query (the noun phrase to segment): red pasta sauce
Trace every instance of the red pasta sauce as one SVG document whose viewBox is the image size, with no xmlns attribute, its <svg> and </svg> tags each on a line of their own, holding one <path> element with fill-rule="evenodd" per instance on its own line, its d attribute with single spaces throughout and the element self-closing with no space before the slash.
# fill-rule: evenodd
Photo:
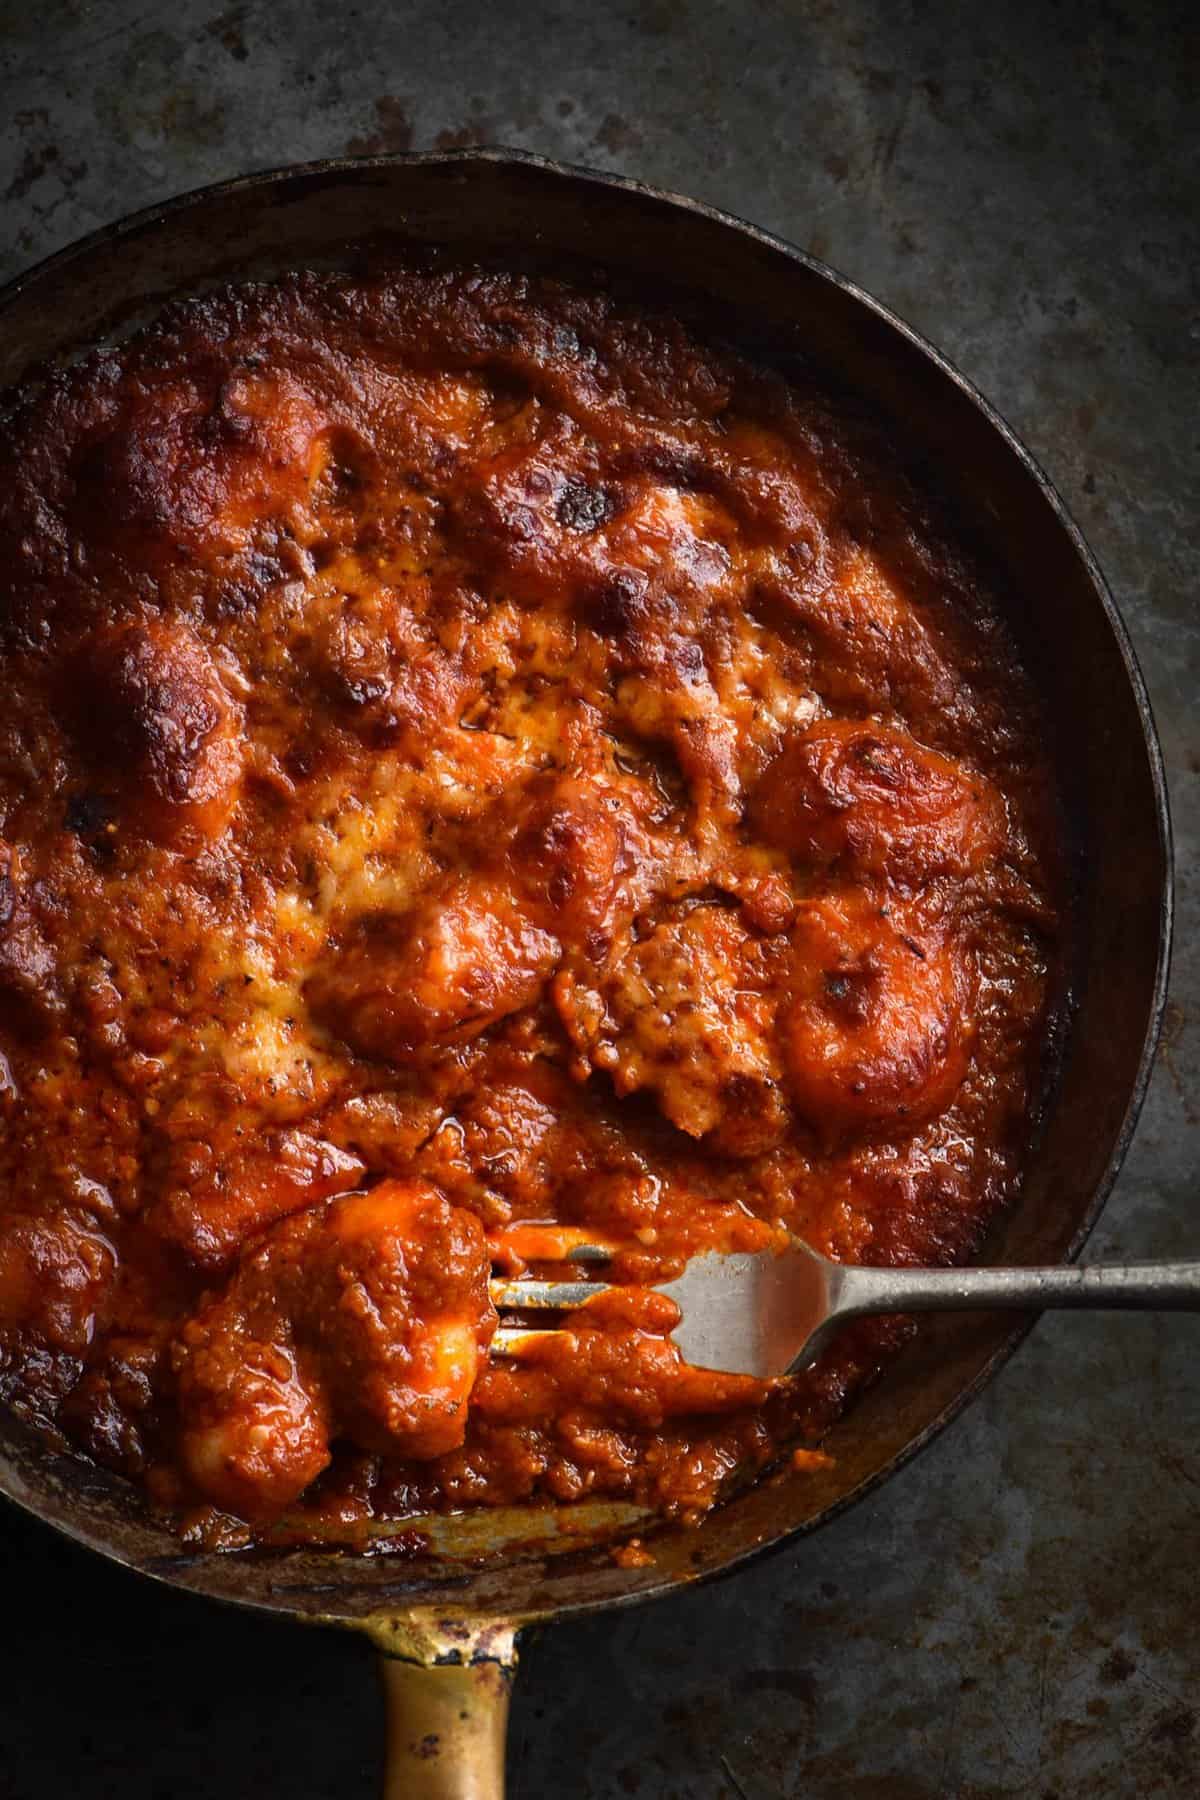
<svg viewBox="0 0 1200 1800">
<path fill-rule="evenodd" d="M 1061 834 L 1043 724 L 986 580 L 862 411 L 701 344 L 675 322 L 545 280 L 432 265 L 363 278 L 304 275 L 173 306 L 151 329 L 33 385 L 12 400 L 0 461 L 0 1393 L 13 1412 L 137 1483 L 188 1534 L 214 1546 L 299 1535 L 365 1542 L 378 1521 L 542 1497 L 622 1496 L 671 1516 L 701 1517 L 729 1477 L 821 1432 L 900 1340 L 896 1323 L 851 1329 L 804 1375 L 770 1385 L 684 1367 L 651 1287 L 704 1247 L 752 1248 L 784 1226 L 839 1260 L 921 1264 L 965 1259 L 1021 1176 L 1061 963 Z M 489 1268 L 550 1270 L 555 1252 L 587 1238 L 612 1245 L 617 1293 L 520 1362 L 490 1356 Z"/>
</svg>

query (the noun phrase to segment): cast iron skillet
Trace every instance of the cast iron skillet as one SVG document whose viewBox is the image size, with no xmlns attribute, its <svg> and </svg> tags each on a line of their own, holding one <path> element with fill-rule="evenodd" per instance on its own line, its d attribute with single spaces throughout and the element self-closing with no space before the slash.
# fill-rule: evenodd
<svg viewBox="0 0 1200 1800">
<path fill-rule="evenodd" d="M 1075 834 L 1079 887 L 1073 1016 L 1063 1046 L 1061 1078 L 1019 1200 L 989 1244 L 991 1259 L 1017 1264 L 1071 1259 L 1080 1249 L 1116 1176 L 1142 1102 L 1164 1002 L 1172 902 L 1168 811 L 1159 748 L 1141 677 L 1123 626 L 1096 565 L 1053 488 L 1000 418 L 933 348 L 861 291 L 802 252 L 725 214 L 627 180 L 561 167 L 531 155 L 491 150 L 310 164 L 223 184 L 132 216 L 52 258 L 0 292 L 0 389 L 36 366 L 127 329 L 168 297 L 220 280 L 308 265 L 354 266 L 375 243 L 439 244 L 464 257 L 544 263 L 662 300 L 763 357 L 808 357 L 887 416 L 999 571 L 1013 625 L 1054 720 L 1056 759 Z M 221 1556 L 187 1552 L 116 1478 L 47 1448 L 11 1421 L 0 1426 L 0 1491 L 85 1546 L 175 1586 L 267 1611 L 366 1630 L 388 1656 L 392 1795 L 498 1795 L 502 1789 L 504 1713 L 517 1629 L 536 1620 L 634 1601 L 725 1570 L 830 1518 L 900 1466 L 976 1394 L 1029 1327 L 991 1316 L 932 1319 L 885 1376 L 831 1433 L 832 1466 L 819 1473 L 782 1472 L 734 1495 L 697 1530 L 665 1529 L 653 1538 L 654 1564 L 621 1568 L 610 1557 L 611 1541 L 635 1521 L 628 1507 L 586 1507 L 548 1508 L 440 1521 L 428 1554 L 355 1558 L 325 1551 Z"/>
</svg>

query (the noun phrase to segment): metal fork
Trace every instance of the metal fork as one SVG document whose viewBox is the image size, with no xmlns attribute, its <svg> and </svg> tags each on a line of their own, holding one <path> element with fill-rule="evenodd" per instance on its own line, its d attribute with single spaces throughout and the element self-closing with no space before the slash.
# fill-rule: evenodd
<svg viewBox="0 0 1200 1800">
<path fill-rule="evenodd" d="M 1080 1267 L 928 1269 L 867 1267 L 834 1263 L 793 1236 L 781 1247 L 751 1254 L 710 1252 L 694 1258 L 680 1277 L 656 1287 L 679 1307 L 681 1318 L 671 1334 L 685 1361 L 697 1367 L 768 1379 L 797 1371 L 815 1358 L 835 1328 L 848 1319 L 873 1314 L 1002 1309 L 1031 1311 L 1054 1308 L 1200 1310 L 1200 1263 L 1168 1262 Z M 505 1321 L 511 1313 L 583 1310 L 612 1286 L 598 1281 L 495 1278 L 490 1283 L 491 1297 L 502 1319 L 490 1346 L 496 1354 L 521 1357 L 555 1332 Z M 601 1244 L 579 1243 L 568 1249 L 564 1260 L 605 1262 L 612 1252 Z"/>
</svg>

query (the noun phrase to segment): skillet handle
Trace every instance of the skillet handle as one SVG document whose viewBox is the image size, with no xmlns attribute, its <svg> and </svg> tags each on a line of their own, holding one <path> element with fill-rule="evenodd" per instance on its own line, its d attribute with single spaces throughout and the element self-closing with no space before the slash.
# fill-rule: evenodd
<svg viewBox="0 0 1200 1800">
<path fill-rule="evenodd" d="M 510 1698 L 517 1657 L 514 1632 L 491 1629 L 477 1641 L 455 1646 L 450 1660 L 391 1653 L 385 1648 L 379 1665 L 386 1703 L 387 1741 L 382 1800 L 503 1800 L 505 1788 L 505 1747 Z"/>
</svg>

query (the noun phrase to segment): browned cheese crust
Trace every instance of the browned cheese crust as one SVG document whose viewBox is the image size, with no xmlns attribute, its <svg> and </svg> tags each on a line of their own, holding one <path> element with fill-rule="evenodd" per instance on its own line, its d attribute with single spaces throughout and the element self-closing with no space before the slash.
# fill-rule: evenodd
<svg viewBox="0 0 1200 1800">
<path fill-rule="evenodd" d="M 618 1279 L 646 1285 L 705 1245 L 752 1245 L 781 1223 L 839 1259 L 944 1263 L 967 1255 L 1019 1176 L 1059 948 L 1055 804 L 1039 720 L 992 596 L 903 476 L 885 436 L 844 405 L 697 344 L 678 324 L 545 281 L 435 266 L 365 280 L 307 275 L 180 304 L 120 349 L 100 351 L 15 398 L 0 458 L 0 1398 L 134 1480 L 204 1542 L 234 1544 L 265 1530 L 344 1538 L 423 1509 L 605 1494 L 699 1517 L 730 1472 L 824 1427 L 897 1339 L 896 1327 L 848 1332 L 808 1375 L 771 1388 L 682 1367 L 650 1297 L 628 1293 L 519 1366 L 489 1357 L 488 1262 L 521 1267 L 524 1222 L 550 1221 L 613 1244 Z"/>
</svg>

